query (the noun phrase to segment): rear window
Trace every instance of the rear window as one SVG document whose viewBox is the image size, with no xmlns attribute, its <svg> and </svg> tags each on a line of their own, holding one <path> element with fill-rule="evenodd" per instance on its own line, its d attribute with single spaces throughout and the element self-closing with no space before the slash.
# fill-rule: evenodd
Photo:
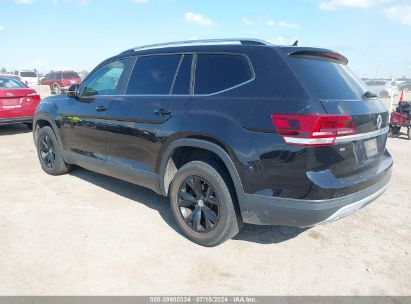
<svg viewBox="0 0 411 304">
<path fill-rule="evenodd" d="M 30 71 L 25 72 L 21 71 L 23 72 L 20 72 L 20 77 L 37 77 L 37 74 L 34 72 L 28 72 Z"/>
<path fill-rule="evenodd" d="M 365 83 L 360 79 L 344 64 L 318 59 L 312 59 L 293 57 L 289 57 L 289 62 L 297 77 L 301 81 L 303 86 L 308 90 L 310 95 L 314 95 L 318 98 L 323 99 L 343 99 L 354 100 L 362 99 L 362 95 L 367 91 Z"/>
<path fill-rule="evenodd" d="M 199 54 L 197 58 L 195 84 L 194 94 L 209 94 L 219 92 L 236 86 L 251 80 L 253 76 L 248 59 L 242 55 L 220 54 Z"/>
<path fill-rule="evenodd" d="M 63 73 L 63 79 L 71 79 L 80 78 L 80 77 L 77 73 L 73 72 L 67 72 Z"/>
<path fill-rule="evenodd" d="M 0 90 L 5 89 L 25 88 L 27 88 L 28 87 L 21 82 L 15 79 L 9 78 L 0 78 Z"/>
</svg>

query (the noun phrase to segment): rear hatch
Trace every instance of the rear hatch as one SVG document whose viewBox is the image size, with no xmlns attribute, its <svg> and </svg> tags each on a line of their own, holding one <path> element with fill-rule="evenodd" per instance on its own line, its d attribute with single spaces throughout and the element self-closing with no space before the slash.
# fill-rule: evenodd
<svg viewBox="0 0 411 304">
<path fill-rule="evenodd" d="M 347 68 L 347 60 L 343 55 L 326 50 L 312 49 L 284 48 L 287 55 L 287 60 L 296 76 L 301 82 L 313 102 L 320 102 L 327 115 L 334 115 L 351 119 L 354 127 L 351 133 L 336 137 L 334 143 L 326 149 L 331 153 L 321 154 L 330 159 L 326 162 L 317 159 L 310 163 L 313 166 L 326 163 L 334 176 L 344 180 L 348 183 L 350 179 L 353 184 L 371 178 L 373 174 L 377 174 L 379 165 L 386 158 L 385 149 L 388 127 L 388 111 L 382 102 L 375 96 L 369 92 L 367 86 Z"/>
</svg>

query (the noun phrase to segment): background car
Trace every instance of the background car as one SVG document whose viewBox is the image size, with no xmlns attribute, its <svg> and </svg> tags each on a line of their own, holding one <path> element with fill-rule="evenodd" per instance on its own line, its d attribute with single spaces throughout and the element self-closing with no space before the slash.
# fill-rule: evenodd
<svg viewBox="0 0 411 304">
<path fill-rule="evenodd" d="M 70 86 L 74 84 L 78 84 L 82 81 L 80 77 L 76 72 L 72 71 L 52 71 L 43 78 L 40 82 L 40 84 L 45 85 L 49 85 L 51 90 L 56 94 L 61 94 L 62 92 L 67 90 Z"/>
<path fill-rule="evenodd" d="M 20 77 L 20 78 L 22 81 L 24 83 L 29 86 L 38 85 L 39 83 L 39 79 L 37 73 L 34 71 L 26 70 L 23 70 L 19 71 L 14 71 L 14 75 Z"/>
<path fill-rule="evenodd" d="M 378 95 L 379 97 L 386 98 L 391 96 L 391 92 L 395 96 L 399 95 L 399 90 L 396 82 L 382 79 L 377 79 L 379 80 L 373 80 L 365 81 L 369 88 L 369 91 Z"/>
<path fill-rule="evenodd" d="M 32 120 L 36 109 L 41 100 L 40 97 L 34 89 L 30 88 L 14 76 L 0 76 L 0 125 L 18 123 L 25 123 L 30 129 L 32 126 Z"/>
</svg>

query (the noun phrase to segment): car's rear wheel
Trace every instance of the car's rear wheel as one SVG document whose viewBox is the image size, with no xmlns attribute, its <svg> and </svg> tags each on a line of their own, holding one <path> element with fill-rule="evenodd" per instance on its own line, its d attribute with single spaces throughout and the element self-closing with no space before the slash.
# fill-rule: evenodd
<svg viewBox="0 0 411 304">
<path fill-rule="evenodd" d="M 54 92 L 54 93 L 58 95 L 61 94 L 61 89 L 59 85 L 58 84 L 54 84 L 53 88 Z"/>
<path fill-rule="evenodd" d="M 407 132 L 408 140 L 411 140 L 411 129 L 409 126 Z"/>
<path fill-rule="evenodd" d="M 224 171 L 218 163 L 198 161 L 192 161 L 180 168 L 177 172 L 170 186 L 170 194 L 171 208 L 176 221 L 179 227 L 187 238 L 198 244 L 205 246 L 215 246 L 236 235 L 239 230 L 241 225 L 237 218 L 234 206 L 235 195 L 233 193 L 227 176 Z"/>
<path fill-rule="evenodd" d="M 36 143 L 38 155 L 42 168 L 46 173 L 53 175 L 59 175 L 67 173 L 70 169 L 70 165 L 66 164 L 63 159 L 61 151 L 56 136 L 51 128 L 46 126 L 39 130 L 36 139 Z"/>
</svg>

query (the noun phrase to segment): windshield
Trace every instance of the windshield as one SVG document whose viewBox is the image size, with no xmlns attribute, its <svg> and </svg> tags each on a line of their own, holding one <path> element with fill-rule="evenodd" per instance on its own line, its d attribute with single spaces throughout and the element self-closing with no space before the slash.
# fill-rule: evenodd
<svg viewBox="0 0 411 304">
<path fill-rule="evenodd" d="M 21 82 L 15 79 L 10 78 L 6 78 L 0 77 L 0 90 L 10 89 L 21 88 L 26 88 L 28 87 Z"/>
<path fill-rule="evenodd" d="M 355 100 L 362 99 L 363 94 L 368 90 L 366 84 L 359 78 L 344 64 L 318 59 L 312 59 L 293 57 L 289 57 L 289 62 L 297 76 L 301 81 L 303 85 L 309 92 L 309 94 L 321 99 L 340 99 Z"/>
<path fill-rule="evenodd" d="M 20 72 L 20 77 L 36 77 L 37 79 L 37 76 L 35 72 L 31 72 L 27 71 L 29 72 Z"/>
</svg>

